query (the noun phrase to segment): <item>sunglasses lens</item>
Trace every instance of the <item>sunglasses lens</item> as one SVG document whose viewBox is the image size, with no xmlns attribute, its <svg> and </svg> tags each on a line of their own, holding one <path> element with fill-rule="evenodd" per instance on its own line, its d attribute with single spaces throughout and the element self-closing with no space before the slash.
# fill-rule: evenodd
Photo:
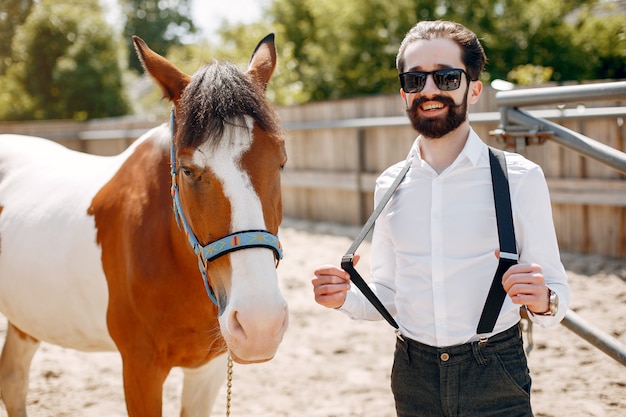
<svg viewBox="0 0 626 417">
<path fill-rule="evenodd" d="M 460 86 L 463 72 L 458 69 L 444 69 L 446 70 L 435 71 L 433 75 L 435 82 L 439 89 L 443 91 L 449 91 L 458 89 Z"/>
<path fill-rule="evenodd" d="M 424 87 L 427 74 L 412 72 L 414 73 L 404 73 L 400 75 L 400 79 L 402 88 L 406 93 L 416 93 L 421 91 Z"/>
<path fill-rule="evenodd" d="M 462 77 L 465 71 L 461 69 L 443 69 L 430 72 L 422 72 L 416 71 L 403 73 L 399 75 L 402 89 L 406 93 L 417 93 L 422 91 L 426 84 L 427 77 L 432 74 L 434 82 L 439 89 L 443 91 L 451 91 L 460 88 Z"/>
</svg>

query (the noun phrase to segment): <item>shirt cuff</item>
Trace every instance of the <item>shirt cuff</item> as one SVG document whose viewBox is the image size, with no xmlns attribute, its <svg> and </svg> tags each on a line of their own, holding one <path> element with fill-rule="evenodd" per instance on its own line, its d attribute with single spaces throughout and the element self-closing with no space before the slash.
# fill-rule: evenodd
<svg viewBox="0 0 626 417">
<path fill-rule="evenodd" d="M 346 294 L 346 298 L 342 306 L 336 309 L 342 312 L 349 316 L 349 317 L 353 319 L 357 319 L 354 312 L 359 310 L 359 304 L 361 301 L 359 296 L 353 292 L 352 287 Z"/>
</svg>

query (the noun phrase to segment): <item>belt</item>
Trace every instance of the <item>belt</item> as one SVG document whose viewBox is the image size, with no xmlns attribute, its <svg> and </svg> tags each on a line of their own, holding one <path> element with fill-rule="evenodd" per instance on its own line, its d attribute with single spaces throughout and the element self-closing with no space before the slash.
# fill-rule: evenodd
<svg viewBox="0 0 626 417">
<path fill-rule="evenodd" d="M 429 345 L 404 337 L 397 339 L 397 343 L 407 349 L 411 356 L 435 362 L 448 362 L 465 360 L 467 357 L 474 356 L 478 347 L 484 353 L 506 348 L 521 342 L 521 330 L 518 323 L 507 330 L 489 337 L 489 338 L 463 344 L 444 347 L 437 347 Z"/>
</svg>

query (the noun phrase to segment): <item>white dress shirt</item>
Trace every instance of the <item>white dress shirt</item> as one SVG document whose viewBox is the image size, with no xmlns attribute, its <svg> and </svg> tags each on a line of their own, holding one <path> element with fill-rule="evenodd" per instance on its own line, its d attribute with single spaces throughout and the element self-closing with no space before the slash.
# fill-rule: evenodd
<svg viewBox="0 0 626 417">
<path fill-rule="evenodd" d="M 432 346 L 442 347 L 461 344 L 477 340 L 476 328 L 498 263 L 495 253 L 499 246 L 487 145 L 471 130 L 463 150 L 452 164 L 439 174 L 421 159 L 418 136 L 408 156 L 412 159 L 411 168 L 376 222 L 371 245 L 371 287 L 397 321 L 404 336 Z M 568 308 L 569 292 L 566 273 L 561 262 L 553 223 L 549 193 L 543 173 L 539 166 L 517 154 L 506 152 L 514 225 L 520 263 L 535 263 L 541 266 L 547 284 L 559 296 L 559 310 L 557 316 L 532 316 L 532 320 L 543 327 L 555 325 L 560 322 Z M 341 309 L 354 319 L 377 320 L 383 318 L 353 285 Z M 495 326 L 493 335 L 508 329 L 520 320 L 519 307 L 507 296 Z M 401 162 L 387 169 L 377 180 L 374 199 L 378 203 L 405 163 Z"/>
</svg>

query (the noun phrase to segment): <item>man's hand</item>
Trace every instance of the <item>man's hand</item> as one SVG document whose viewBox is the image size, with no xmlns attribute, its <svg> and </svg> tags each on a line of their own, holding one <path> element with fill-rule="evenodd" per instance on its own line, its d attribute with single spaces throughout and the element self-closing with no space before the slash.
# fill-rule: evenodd
<svg viewBox="0 0 626 417">
<path fill-rule="evenodd" d="M 313 288 L 316 302 L 321 305 L 330 308 L 340 308 L 344 303 L 346 298 L 346 294 L 350 287 L 350 277 L 348 273 L 339 267 L 332 265 L 324 265 L 317 268 L 314 272 L 315 277 L 312 280 Z M 356 266 L 360 257 L 356 254 L 353 261 Z"/>
<path fill-rule="evenodd" d="M 536 264 L 515 264 L 503 275 L 502 284 L 506 292 L 515 304 L 526 305 L 529 310 L 534 313 L 544 313 L 549 311 L 549 290 L 546 285 L 541 266 Z"/>
</svg>

